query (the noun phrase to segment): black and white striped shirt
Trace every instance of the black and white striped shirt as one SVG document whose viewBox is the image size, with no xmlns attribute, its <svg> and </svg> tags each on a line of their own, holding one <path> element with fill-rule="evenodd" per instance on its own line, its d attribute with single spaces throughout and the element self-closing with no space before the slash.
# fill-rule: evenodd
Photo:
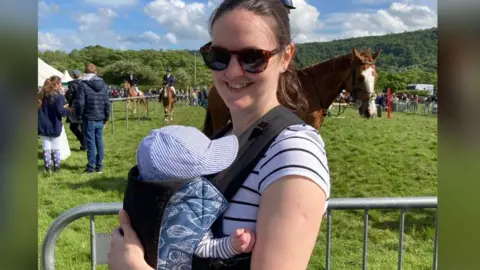
<svg viewBox="0 0 480 270">
<path fill-rule="evenodd" d="M 327 158 L 325 151 L 325 145 L 319 133 L 312 127 L 308 125 L 292 125 L 280 133 L 265 154 L 245 181 L 243 185 L 234 196 L 229 206 L 224 214 L 223 225 L 224 234 L 229 235 L 239 228 L 250 229 L 256 233 L 256 225 L 257 213 L 261 196 L 267 187 L 278 179 L 288 175 L 300 175 L 309 178 L 320 186 L 326 194 L 327 199 L 324 211 L 327 209 L 330 192 L 330 179 Z"/>
<path fill-rule="evenodd" d="M 240 254 L 233 249 L 232 240 L 230 236 L 219 238 L 215 238 L 211 230 L 209 230 L 202 238 L 199 243 L 195 251 L 196 255 L 203 258 L 219 258 L 226 259 L 231 258 L 238 254 Z"/>
</svg>

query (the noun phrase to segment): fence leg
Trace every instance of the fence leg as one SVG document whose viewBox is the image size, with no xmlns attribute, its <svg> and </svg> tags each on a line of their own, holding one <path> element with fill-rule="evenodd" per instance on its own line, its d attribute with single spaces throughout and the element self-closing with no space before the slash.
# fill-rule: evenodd
<svg viewBox="0 0 480 270">
<path fill-rule="evenodd" d="M 367 238 L 368 232 L 368 209 L 365 209 L 364 212 L 364 222 L 363 241 L 363 257 L 362 270 L 366 270 L 367 262 L 367 242 L 368 236 Z"/>
<path fill-rule="evenodd" d="M 147 119 L 149 119 L 149 104 L 150 100 L 148 97 L 146 100 L 146 111 Z"/>
<path fill-rule="evenodd" d="M 96 255 L 95 236 L 95 222 L 94 217 L 92 214 L 90 217 L 90 230 L 91 236 L 90 234 L 91 248 L 91 269 L 94 270 L 95 270 L 96 260 Z"/>
<path fill-rule="evenodd" d="M 403 241 L 404 229 L 405 211 L 406 211 L 405 209 L 401 209 L 400 224 L 399 240 L 398 266 L 398 270 L 401 270 L 402 268 L 402 264 L 403 256 L 402 258 L 403 252 Z"/>
<path fill-rule="evenodd" d="M 331 238 L 331 211 L 329 210 L 327 210 L 327 226 L 326 245 L 326 270 L 330 270 L 330 254 L 331 242 L 330 244 Z"/>
<path fill-rule="evenodd" d="M 126 128 L 128 131 L 128 112 L 127 101 L 125 101 L 125 107 L 126 121 Z"/>
<path fill-rule="evenodd" d="M 111 121 L 112 125 L 111 123 L 112 126 L 111 131 L 112 129 L 112 134 L 114 134 L 114 107 L 113 109 L 114 104 L 115 103 L 111 102 Z"/>
<path fill-rule="evenodd" d="M 434 249 L 433 266 L 433 270 L 437 270 L 437 263 L 438 245 L 438 211 L 437 209 L 435 216 L 435 227 L 434 244 Z"/>
</svg>

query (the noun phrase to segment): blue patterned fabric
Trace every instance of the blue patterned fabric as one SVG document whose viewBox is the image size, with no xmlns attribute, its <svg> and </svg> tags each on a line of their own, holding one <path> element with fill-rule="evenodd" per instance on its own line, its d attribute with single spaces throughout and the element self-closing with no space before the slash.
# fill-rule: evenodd
<svg viewBox="0 0 480 270">
<path fill-rule="evenodd" d="M 226 210 L 228 203 L 221 193 L 213 186 L 211 182 L 201 176 L 192 181 L 189 181 L 172 196 L 169 201 L 164 212 L 160 230 L 158 251 L 157 270 L 187 270 L 192 269 L 192 261 L 195 250 L 204 234 L 208 231 L 216 219 Z"/>
</svg>

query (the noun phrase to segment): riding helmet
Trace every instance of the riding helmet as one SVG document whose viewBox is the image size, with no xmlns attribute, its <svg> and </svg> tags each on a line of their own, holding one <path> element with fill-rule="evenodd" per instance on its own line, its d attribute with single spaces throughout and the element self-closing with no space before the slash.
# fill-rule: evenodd
<svg viewBox="0 0 480 270">
<path fill-rule="evenodd" d="M 281 1 L 285 7 L 287 7 L 289 9 L 296 9 L 293 5 L 293 4 L 292 0 L 281 0 Z"/>
</svg>

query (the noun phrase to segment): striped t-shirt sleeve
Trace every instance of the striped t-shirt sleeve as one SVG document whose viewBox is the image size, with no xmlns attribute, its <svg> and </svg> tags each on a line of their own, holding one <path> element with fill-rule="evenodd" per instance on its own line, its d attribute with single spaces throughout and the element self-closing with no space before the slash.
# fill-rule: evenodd
<svg viewBox="0 0 480 270">
<path fill-rule="evenodd" d="M 196 255 L 202 258 L 217 258 L 226 259 L 231 258 L 239 254 L 233 248 L 231 238 L 230 236 L 219 238 L 214 238 L 212 231 L 208 231 L 202 238 L 199 243 L 195 251 Z"/>
<path fill-rule="evenodd" d="M 326 195 L 327 201 L 330 196 L 330 178 L 328 165 L 324 142 L 318 132 L 310 126 L 306 125 L 294 125 L 289 127 L 281 133 L 280 133 L 267 151 L 264 157 L 254 170 L 258 173 L 258 185 L 257 189 L 260 193 L 264 192 L 266 188 L 278 179 L 285 176 L 292 175 L 298 175 L 306 177 L 312 180 L 322 188 Z M 328 206 L 326 202 L 325 209 Z"/>
</svg>

